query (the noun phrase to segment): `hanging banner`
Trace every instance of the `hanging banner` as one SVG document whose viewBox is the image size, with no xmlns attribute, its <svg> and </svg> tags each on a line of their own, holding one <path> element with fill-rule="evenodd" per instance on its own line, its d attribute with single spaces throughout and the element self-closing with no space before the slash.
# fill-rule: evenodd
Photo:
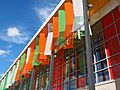
<svg viewBox="0 0 120 90">
<path fill-rule="evenodd" d="M 15 79 L 16 82 L 20 80 L 20 76 L 19 78 L 20 72 L 20 60 L 18 60 L 17 63 L 17 67 Z"/>
<path fill-rule="evenodd" d="M 26 66 L 27 66 L 30 54 L 30 48 L 28 48 L 27 51 L 26 61 L 24 63 L 24 67 L 22 72 L 22 76 L 23 74 L 25 77 L 26 73 Z"/>
<path fill-rule="evenodd" d="M 66 26 L 66 18 L 65 11 L 63 10 L 59 10 L 58 13 L 58 24 L 59 28 L 58 26 L 59 30 L 59 35 L 58 42 L 61 43 L 64 39 L 64 33 Z"/>
<path fill-rule="evenodd" d="M 83 4 L 82 0 L 72 0 L 73 4 L 74 14 L 75 18 L 74 21 L 73 32 L 79 30 L 84 30 L 84 19 L 83 12 L 84 14 L 83 9 Z"/>
<path fill-rule="evenodd" d="M 39 66 L 40 64 L 40 62 L 37 62 L 39 51 L 39 37 L 37 37 L 36 40 L 36 48 L 34 54 L 34 56 L 32 64 L 34 66 Z"/>
<path fill-rule="evenodd" d="M 73 6 L 71 2 L 67 2 L 63 5 L 65 6 L 65 10 L 66 20 L 66 27 L 64 35 L 65 39 L 66 38 L 72 34 L 72 30 L 74 18 Z"/>
<path fill-rule="evenodd" d="M 10 70 L 8 73 L 8 77 L 7 81 L 6 86 L 5 88 L 9 88 L 9 87 L 11 84 L 10 83 L 12 76 L 12 71 L 14 70 Z"/>
<path fill-rule="evenodd" d="M 40 52 L 39 60 L 41 61 L 48 58 L 46 57 L 48 56 L 44 55 L 44 53 L 46 44 L 47 36 L 46 38 L 45 33 L 42 32 L 38 35 L 40 36 L 39 45 L 39 54 Z"/>
<path fill-rule="evenodd" d="M 13 67 L 13 70 L 11 79 L 10 83 L 11 85 L 14 84 L 15 80 L 15 76 L 17 71 L 17 65 L 16 63 Z"/>
<path fill-rule="evenodd" d="M 48 35 L 46 45 L 44 55 L 51 55 L 51 51 L 52 53 L 51 48 L 53 36 L 53 32 L 49 32 Z"/>
</svg>

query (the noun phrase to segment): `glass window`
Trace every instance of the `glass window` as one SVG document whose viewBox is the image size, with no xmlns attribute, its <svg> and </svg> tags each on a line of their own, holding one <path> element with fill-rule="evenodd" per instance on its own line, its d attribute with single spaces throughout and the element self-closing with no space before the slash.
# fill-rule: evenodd
<svg viewBox="0 0 120 90">
<path fill-rule="evenodd" d="M 103 61 L 102 61 L 96 64 L 97 68 L 97 70 L 99 70 L 103 69 L 107 67 L 107 61 L 105 60 Z"/>
<path fill-rule="evenodd" d="M 92 26 L 93 37 L 94 36 L 95 36 L 100 32 L 102 31 L 101 24 L 101 22 L 99 20 L 97 23 Z"/>
<path fill-rule="evenodd" d="M 109 76 L 108 69 L 106 70 L 104 70 L 97 73 L 98 78 L 98 82 L 100 82 L 104 81 L 109 80 Z"/>
<path fill-rule="evenodd" d="M 96 61 L 96 62 L 102 59 L 106 58 L 105 51 L 104 44 L 103 44 L 99 46 L 97 44 L 96 42 L 95 45 L 96 46 L 97 46 L 99 47 L 95 47 L 94 49 L 94 53 Z"/>
</svg>

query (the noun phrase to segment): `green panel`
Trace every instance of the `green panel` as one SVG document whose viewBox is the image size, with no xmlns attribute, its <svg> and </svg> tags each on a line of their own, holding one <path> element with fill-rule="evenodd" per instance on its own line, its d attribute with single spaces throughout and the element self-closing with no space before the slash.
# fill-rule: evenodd
<svg viewBox="0 0 120 90">
<path fill-rule="evenodd" d="M 36 47 L 34 55 L 33 61 L 32 65 L 33 63 L 33 66 L 39 66 L 40 64 L 41 63 L 36 61 L 38 57 L 39 51 L 39 37 L 37 37 L 36 40 Z"/>
<path fill-rule="evenodd" d="M 23 67 L 26 56 L 25 52 L 21 57 L 20 64 L 20 72 L 21 72 Z"/>
<path fill-rule="evenodd" d="M 64 40 L 64 33 L 66 25 L 66 20 L 65 11 L 63 10 L 59 10 L 58 13 L 58 17 L 59 21 L 58 19 L 59 27 L 59 37 L 57 41 L 58 44 L 62 43 Z"/>
<path fill-rule="evenodd" d="M 65 31 L 66 21 L 65 11 L 63 10 L 59 10 L 58 13 L 59 25 L 59 32 L 64 32 Z"/>
<path fill-rule="evenodd" d="M 4 79 L 4 81 L 3 90 L 6 88 L 7 81 L 8 77 L 8 73 L 7 73 Z"/>
</svg>

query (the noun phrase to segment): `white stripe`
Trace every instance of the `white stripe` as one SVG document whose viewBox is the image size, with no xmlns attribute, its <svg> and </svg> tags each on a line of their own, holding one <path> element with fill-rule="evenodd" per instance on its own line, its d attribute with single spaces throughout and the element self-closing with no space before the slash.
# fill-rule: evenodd
<svg viewBox="0 0 120 90">
<path fill-rule="evenodd" d="M 81 16 L 79 17 L 83 16 L 83 4 L 82 0 L 72 0 L 73 4 L 74 13 L 75 17 Z"/>
<path fill-rule="evenodd" d="M 6 88 L 9 88 L 12 75 L 12 71 L 9 71 L 7 80 L 6 85 L 5 89 Z"/>
<path fill-rule="evenodd" d="M 49 32 L 48 35 L 47 39 L 46 44 L 44 55 L 51 55 L 51 48 L 53 35 L 53 32 Z"/>
<path fill-rule="evenodd" d="M 28 48 L 27 53 L 26 64 L 27 64 L 29 59 L 31 48 Z"/>
<path fill-rule="evenodd" d="M 74 15 L 75 17 L 73 24 L 73 29 L 72 30 L 73 32 L 79 30 L 83 29 L 84 30 L 83 26 L 84 24 L 83 10 L 83 4 L 82 0 L 72 0 L 73 2 Z"/>
<path fill-rule="evenodd" d="M 13 79 L 13 84 L 15 82 L 15 78 L 17 73 L 20 61 L 19 59 L 17 62 L 17 67 L 15 71 L 15 73 Z"/>
</svg>

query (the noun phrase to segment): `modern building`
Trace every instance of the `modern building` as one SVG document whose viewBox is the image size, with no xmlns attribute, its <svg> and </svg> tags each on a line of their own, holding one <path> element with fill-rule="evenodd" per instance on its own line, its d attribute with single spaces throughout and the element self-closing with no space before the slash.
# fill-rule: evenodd
<svg viewBox="0 0 120 90">
<path fill-rule="evenodd" d="M 87 90 L 89 86 L 89 81 L 88 70 L 87 66 L 88 63 L 86 59 L 87 54 L 86 53 L 85 30 L 84 21 L 84 14 L 85 12 L 83 8 L 83 4 L 82 0 L 62 0 L 49 17 L 40 28 L 38 31 L 28 44 L 20 54 L 15 61 L 8 70 L 5 75 L 1 78 L 0 83 L 0 90 Z M 89 19 L 87 23 L 89 26 L 91 45 L 92 63 L 94 79 L 95 86 L 96 90 L 120 90 L 120 0 L 87 0 L 89 8 L 88 9 Z"/>
</svg>

